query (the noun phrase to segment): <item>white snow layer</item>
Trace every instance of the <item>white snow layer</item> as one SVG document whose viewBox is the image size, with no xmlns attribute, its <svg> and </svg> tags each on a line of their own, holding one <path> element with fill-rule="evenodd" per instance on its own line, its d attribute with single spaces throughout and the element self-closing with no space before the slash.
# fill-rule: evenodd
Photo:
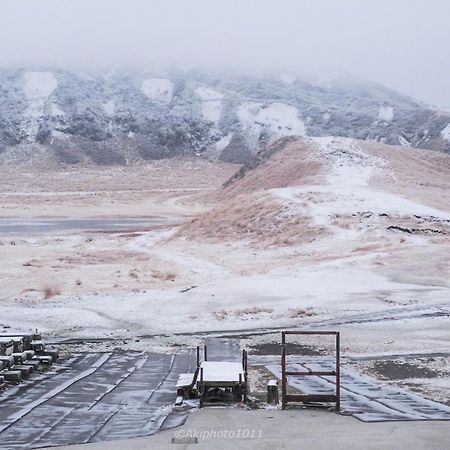
<svg viewBox="0 0 450 450">
<path fill-rule="evenodd" d="M 24 79 L 24 93 L 28 100 L 32 100 L 46 98 L 50 95 L 57 86 L 57 80 L 51 72 L 26 72 Z"/>
<path fill-rule="evenodd" d="M 205 87 L 200 87 L 195 90 L 195 91 L 197 95 L 199 95 L 202 100 L 205 101 L 219 100 L 223 98 L 223 94 L 211 88 Z"/>
<path fill-rule="evenodd" d="M 115 110 L 115 104 L 114 100 L 108 100 L 103 106 L 104 111 L 109 115 L 111 116 L 114 114 Z"/>
<path fill-rule="evenodd" d="M 52 103 L 51 106 L 51 115 L 54 117 L 59 117 L 57 116 L 63 117 L 65 114 L 63 110 L 59 107 L 57 103 Z"/>
<path fill-rule="evenodd" d="M 411 145 L 409 141 L 402 136 L 399 135 L 398 138 L 399 142 L 402 147 L 409 148 Z"/>
<path fill-rule="evenodd" d="M 229 133 L 221 138 L 220 140 L 216 142 L 215 146 L 217 151 L 219 151 L 219 152 L 223 150 L 228 146 L 231 141 L 233 134 L 234 133 Z"/>
<path fill-rule="evenodd" d="M 221 117 L 222 111 L 222 105 L 221 101 L 206 101 L 202 102 L 202 114 L 205 120 L 212 122 L 217 125 Z"/>
<path fill-rule="evenodd" d="M 202 114 L 205 120 L 210 121 L 217 125 L 219 121 L 222 114 L 222 102 L 223 94 L 210 88 L 206 87 L 198 87 L 195 91 L 198 96 L 202 99 Z"/>
<path fill-rule="evenodd" d="M 302 136 L 306 136 L 306 131 L 304 122 L 298 116 L 298 112 L 297 108 L 287 104 L 277 102 L 269 105 L 253 102 L 246 102 L 239 107 L 237 113 L 243 130 L 249 137 L 250 142 L 256 145 L 261 134 L 265 131 L 269 133 L 272 139 L 284 136 L 295 135 Z"/>
<path fill-rule="evenodd" d="M 386 213 L 392 213 L 409 216 L 410 215 L 431 216 L 450 221 L 450 214 L 443 211 L 420 204 L 391 193 L 372 189 L 368 184 L 375 171 L 382 169 L 385 164 L 384 160 L 365 154 L 351 138 L 316 137 L 311 139 L 317 146 L 320 155 L 331 162 L 333 167 L 327 178 L 328 185 L 322 185 L 303 187 L 290 187 L 271 190 L 277 197 L 300 203 L 304 202 L 303 195 L 313 192 L 327 195 L 321 202 L 314 205 L 314 209 L 309 212 L 317 224 L 330 226 L 333 217 L 337 214 L 352 214 L 359 211 L 368 211 L 379 214 Z"/>
<path fill-rule="evenodd" d="M 450 123 L 448 123 L 446 127 L 441 131 L 441 134 L 442 138 L 448 141 L 450 141 Z"/>
<path fill-rule="evenodd" d="M 26 72 L 24 76 L 24 84 L 23 91 L 28 101 L 28 105 L 24 114 L 25 122 L 23 126 L 24 130 L 27 135 L 28 139 L 33 139 L 36 135 L 39 129 L 39 120 L 44 113 L 44 109 L 48 98 L 57 86 L 57 80 L 51 72 Z"/>
<path fill-rule="evenodd" d="M 163 103 L 167 103 L 172 100 L 173 90 L 173 83 L 169 79 L 157 78 L 150 78 L 143 81 L 141 88 L 142 91 L 149 99 Z"/>
<path fill-rule="evenodd" d="M 223 362 L 209 361 L 205 361 L 201 363 L 201 369 L 203 369 L 203 380 L 209 382 L 215 382 L 219 381 L 224 382 L 238 382 L 241 376 L 242 381 L 244 378 L 243 369 L 241 363 L 233 362 Z"/>
<path fill-rule="evenodd" d="M 393 119 L 394 115 L 394 108 L 389 106 L 380 106 L 378 114 L 378 117 L 379 119 L 384 121 L 389 122 Z"/>
</svg>

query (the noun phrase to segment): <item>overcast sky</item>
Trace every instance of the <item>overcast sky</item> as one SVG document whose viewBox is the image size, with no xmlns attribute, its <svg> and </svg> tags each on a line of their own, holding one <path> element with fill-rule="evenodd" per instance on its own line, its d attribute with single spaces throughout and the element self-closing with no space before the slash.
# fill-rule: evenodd
<svg viewBox="0 0 450 450">
<path fill-rule="evenodd" d="M 450 0 L 121 0 L 0 0 L 0 65 L 84 67 L 88 68 L 131 65 L 160 66 L 209 67 L 258 72 L 332 74 L 344 73 L 377 81 L 438 106 L 450 107 Z"/>
</svg>

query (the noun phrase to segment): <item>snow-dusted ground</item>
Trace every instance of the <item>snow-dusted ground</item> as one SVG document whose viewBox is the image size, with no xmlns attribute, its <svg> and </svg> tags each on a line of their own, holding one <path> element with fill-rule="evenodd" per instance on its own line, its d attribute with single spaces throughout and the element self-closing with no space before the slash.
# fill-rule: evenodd
<svg viewBox="0 0 450 450">
<path fill-rule="evenodd" d="M 288 136 L 292 135 L 303 136 L 307 135 L 304 122 L 298 116 L 298 110 L 293 106 L 279 102 L 266 105 L 254 102 L 244 102 L 238 109 L 237 114 L 241 124 L 241 127 L 248 140 L 254 145 L 256 144 L 263 133 L 270 133 L 272 139 L 282 136 Z"/>
<path fill-rule="evenodd" d="M 441 132 L 442 137 L 447 140 L 450 141 L 450 123 L 446 125 L 446 126 Z"/>
<path fill-rule="evenodd" d="M 171 80 L 162 78 L 150 78 L 143 81 L 141 88 L 143 93 L 151 100 L 164 103 L 169 103 L 172 98 L 173 88 L 173 84 Z"/>
<path fill-rule="evenodd" d="M 389 106 L 380 106 L 378 116 L 379 119 L 388 122 L 392 121 L 392 120 L 394 116 L 394 108 Z"/>
<path fill-rule="evenodd" d="M 26 122 L 24 125 L 25 131 L 29 140 L 33 140 L 35 138 L 39 128 L 39 122 L 44 113 L 44 109 L 48 98 L 56 88 L 58 84 L 57 80 L 51 72 L 26 72 L 24 76 L 24 83 L 23 90 L 28 103 L 24 116 L 26 118 Z"/>
<path fill-rule="evenodd" d="M 222 113 L 222 100 L 224 96 L 223 94 L 213 89 L 205 87 L 198 87 L 195 92 L 202 99 L 202 103 L 201 108 L 203 116 L 205 120 L 210 121 L 217 125 L 221 117 Z"/>
<path fill-rule="evenodd" d="M 449 234 L 450 208 L 418 201 L 412 190 L 403 189 L 404 195 L 373 182 L 389 175 L 398 178 L 392 158 L 368 150 L 356 141 L 340 138 L 306 139 L 312 150 L 328 171 L 307 185 L 274 188 L 263 193 L 286 206 L 290 215 L 309 219 L 327 232 L 303 244 L 267 248 L 249 245 L 244 234 L 241 239 L 221 241 L 191 240 L 177 235 L 175 228 L 111 234 L 64 234 L 42 237 L 15 237 L 15 245 L 10 245 L 8 237 L 1 238 L 0 252 L 5 260 L 0 325 L 25 330 L 38 328 L 44 333 L 62 337 L 90 337 L 124 339 L 127 347 L 140 349 L 170 343 L 195 343 L 199 332 L 270 330 L 279 327 L 333 328 L 342 331 L 343 355 L 377 355 L 448 352 L 449 329 Z M 136 200 L 135 210 L 181 220 L 208 206 L 212 200 L 221 207 L 216 197 L 200 196 L 196 191 L 158 193 L 145 191 L 146 201 Z M 120 216 L 131 211 L 125 190 L 121 195 L 113 193 L 111 205 Z M 76 198 L 52 211 L 84 211 Z M 44 300 L 42 292 L 46 285 L 54 289 L 53 295 Z M 390 226 L 421 229 L 425 232 L 403 232 Z M 86 217 L 95 213 L 95 203 L 85 207 Z M 154 336 L 151 341 L 133 342 L 139 336 Z M 32 208 L 36 198 L 31 197 L 21 207 Z M 434 185 L 426 184 L 428 193 L 440 183 L 436 176 Z M 52 202 L 50 195 L 38 201 Z M 441 367 L 443 377 L 448 369 Z"/>
</svg>

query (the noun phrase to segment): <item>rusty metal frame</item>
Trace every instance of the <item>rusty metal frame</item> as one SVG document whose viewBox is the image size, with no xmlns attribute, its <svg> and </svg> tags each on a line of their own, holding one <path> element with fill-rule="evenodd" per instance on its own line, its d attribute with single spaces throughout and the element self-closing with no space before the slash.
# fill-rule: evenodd
<svg viewBox="0 0 450 450">
<path fill-rule="evenodd" d="M 335 412 L 340 412 L 340 333 L 336 331 L 282 331 L 282 344 L 281 367 L 282 375 L 281 379 L 282 385 L 282 409 L 285 409 L 289 402 L 299 402 L 303 403 L 316 402 L 335 402 Z M 295 372 L 286 370 L 286 335 L 296 335 L 335 336 L 335 341 L 336 351 L 335 349 L 336 362 L 334 371 L 307 371 Z M 287 376 L 335 376 L 335 394 L 287 394 Z"/>
</svg>

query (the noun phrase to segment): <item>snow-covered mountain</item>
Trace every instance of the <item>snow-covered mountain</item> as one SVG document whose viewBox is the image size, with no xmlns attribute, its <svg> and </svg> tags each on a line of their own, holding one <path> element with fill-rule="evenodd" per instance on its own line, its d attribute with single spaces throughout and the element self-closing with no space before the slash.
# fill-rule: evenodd
<svg viewBox="0 0 450 450">
<path fill-rule="evenodd" d="M 253 78 L 247 76 L 207 74 L 194 71 L 175 71 L 155 72 L 118 70 L 107 73 L 86 74 L 60 70 L 46 70 L 2 69 L 0 73 L 0 164 L 34 163 L 57 164 L 129 164 L 145 160 L 188 154 L 217 156 L 226 161 L 244 162 L 257 150 L 281 136 L 343 136 L 450 152 L 450 113 L 437 110 L 411 98 L 377 84 L 358 80 L 342 79 L 308 82 L 289 76 Z"/>
</svg>

